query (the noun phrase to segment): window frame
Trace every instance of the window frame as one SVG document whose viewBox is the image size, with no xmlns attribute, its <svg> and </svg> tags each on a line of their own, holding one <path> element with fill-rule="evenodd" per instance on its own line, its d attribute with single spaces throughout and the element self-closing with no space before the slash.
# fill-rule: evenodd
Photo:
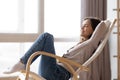
<svg viewBox="0 0 120 80">
<path fill-rule="evenodd" d="M 39 7 L 38 5 L 39 9 L 38 11 L 39 11 L 38 15 L 39 13 L 38 18 L 39 16 L 38 22 L 39 20 L 38 28 L 38 32 L 36 33 L 0 33 L 0 38 L 1 36 L 0 41 L 1 42 L 32 42 L 36 39 L 38 35 L 44 32 L 44 0 L 38 0 Z M 25 2 L 21 0 L 20 3 L 21 4 L 23 4 Z M 21 7 L 20 4 L 19 7 Z M 23 15 L 22 13 L 21 15 Z"/>
<path fill-rule="evenodd" d="M 39 17 L 38 20 L 38 32 L 36 33 L 0 33 L 0 42 L 34 42 L 34 41 L 38 36 L 44 32 L 44 0 L 38 0 L 39 7 L 38 5 L 39 8 L 38 13 L 39 14 L 38 17 Z M 76 38 L 55 38 L 55 42 L 75 42 L 79 40 Z"/>
</svg>

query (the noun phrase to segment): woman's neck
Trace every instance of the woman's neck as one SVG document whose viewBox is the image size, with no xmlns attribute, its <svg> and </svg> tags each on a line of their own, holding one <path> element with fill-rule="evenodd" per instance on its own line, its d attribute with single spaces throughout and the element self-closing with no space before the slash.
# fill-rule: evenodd
<svg viewBox="0 0 120 80">
<path fill-rule="evenodd" d="M 80 38 L 80 42 L 83 42 L 89 39 L 90 38 L 88 38 L 81 36 Z"/>
</svg>

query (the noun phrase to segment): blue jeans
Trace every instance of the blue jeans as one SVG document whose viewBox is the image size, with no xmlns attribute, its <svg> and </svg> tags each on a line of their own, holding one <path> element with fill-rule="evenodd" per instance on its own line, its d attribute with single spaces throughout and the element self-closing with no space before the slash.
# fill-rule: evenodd
<svg viewBox="0 0 120 80">
<path fill-rule="evenodd" d="M 61 66 L 56 63 L 56 59 L 52 58 L 47 56 L 41 55 L 41 58 L 39 66 L 39 75 L 43 76 L 45 79 L 50 80 L 69 80 L 70 76 L 70 73 L 65 69 Z M 35 42 L 31 47 L 25 54 L 21 59 L 21 60 L 26 66 L 29 57 L 35 52 L 38 51 L 43 51 L 48 52 L 54 54 L 55 54 L 54 44 L 54 40 L 53 35 L 52 35 L 48 33 L 43 33 L 43 34 L 39 36 Z M 32 62 L 34 62 L 38 56 L 34 58 Z"/>
</svg>

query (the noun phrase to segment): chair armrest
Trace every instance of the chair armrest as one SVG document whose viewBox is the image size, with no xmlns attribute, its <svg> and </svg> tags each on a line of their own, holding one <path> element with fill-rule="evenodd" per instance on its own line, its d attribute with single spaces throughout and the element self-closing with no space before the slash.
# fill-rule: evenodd
<svg viewBox="0 0 120 80">
<path fill-rule="evenodd" d="M 71 65 L 73 65 L 81 69 L 81 70 L 88 71 L 88 68 L 84 67 L 86 66 L 83 66 L 80 64 L 71 60 L 69 60 L 65 58 L 58 56 L 55 55 L 47 52 L 42 51 L 38 51 L 38 52 L 33 53 L 28 60 L 26 67 L 26 79 L 24 80 L 28 80 L 30 69 L 30 65 L 33 58 L 38 55 L 44 55 L 55 58 L 56 59 L 57 59 L 64 64 L 70 69 L 70 73 L 74 75 L 73 76 L 74 80 L 79 80 L 77 78 L 77 74 L 74 69 L 73 69 Z"/>
</svg>

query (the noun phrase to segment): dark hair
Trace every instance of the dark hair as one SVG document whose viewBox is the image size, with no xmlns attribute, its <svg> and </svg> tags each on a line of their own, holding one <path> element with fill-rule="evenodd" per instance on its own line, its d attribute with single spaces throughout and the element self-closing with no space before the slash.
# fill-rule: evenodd
<svg viewBox="0 0 120 80">
<path fill-rule="evenodd" d="M 92 28 L 93 28 L 94 31 L 97 26 L 101 21 L 99 18 L 93 17 L 87 17 L 85 18 L 84 19 L 84 20 L 88 20 L 86 19 L 90 20 Z"/>
</svg>

